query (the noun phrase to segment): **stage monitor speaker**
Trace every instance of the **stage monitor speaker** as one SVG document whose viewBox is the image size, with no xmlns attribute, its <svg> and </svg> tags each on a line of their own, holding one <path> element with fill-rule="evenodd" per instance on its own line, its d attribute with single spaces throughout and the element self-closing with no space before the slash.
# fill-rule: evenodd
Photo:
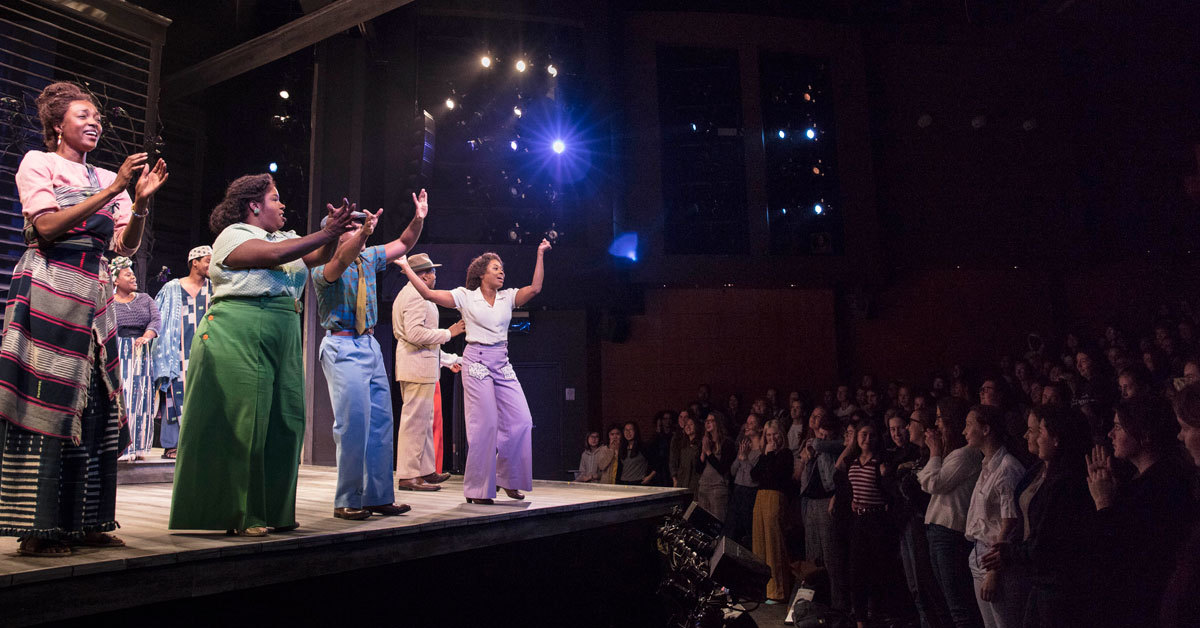
<svg viewBox="0 0 1200 628">
<path fill-rule="evenodd" d="M 432 115 L 427 111 L 422 111 L 422 115 L 416 117 L 411 131 L 412 135 L 410 140 L 407 170 L 409 178 L 409 186 L 414 192 L 422 188 L 429 186 L 432 178 L 435 153 L 436 124 Z"/>
<path fill-rule="evenodd" d="M 700 506 L 697 502 L 693 501 L 683 515 L 683 519 L 693 527 L 702 533 L 707 535 L 715 539 L 721 537 L 723 526 L 722 521 Z"/>
<path fill-rule="evenodd" d="M 709 576 L 716 583 L 727 588 L 736 596 L 756 601 L 766 600 L 766 586 L 771 577 L 770 568 L 754 553 L 727 537 L 721 536 L 709 563 Z"/>
</svg>

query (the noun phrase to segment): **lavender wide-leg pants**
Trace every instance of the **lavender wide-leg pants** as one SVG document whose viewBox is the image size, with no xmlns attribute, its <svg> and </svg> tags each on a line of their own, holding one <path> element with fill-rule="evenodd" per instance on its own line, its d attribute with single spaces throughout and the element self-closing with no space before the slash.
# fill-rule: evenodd
<svg viewBox="0 0 1200 628">
<path fill-rule="evenodd" d="M 522 388 L 508 359 L 507 342 L 494 345 L 468 344 L 463 355 L 464 410 L 468 444 L 468 451 L 464 479 L 464 493 L 467 498 L 490 499 L 496 497 L 496 487 L 528 491 L 532 489 L 531 431 L 532 419 Z"/>
</svg>

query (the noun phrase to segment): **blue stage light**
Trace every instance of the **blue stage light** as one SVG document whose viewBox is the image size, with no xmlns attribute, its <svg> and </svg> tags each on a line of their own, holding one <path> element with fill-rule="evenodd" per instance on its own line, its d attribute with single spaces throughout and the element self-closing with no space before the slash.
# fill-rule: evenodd
<svg viewBox="0 0 1200 628">
<path fill-rule="evenodd" d="M 815 214 L 819 215 L 823 214 L 824 210 L 824 208 L 822 204 L 818 203 L 814 205 L 813 210 Z"/>
<path fill-rule="evenodd" d="M 638 244 L 638 234 L 635 232 L 625 232 L 616 237 L 608 249 L 609 254 L 614 256 L 636 262 L 638 258 L 637 250 Z"/>
<path fill-rule="evenodd" d="M 270 162 L 268 166 L 268 168 L 269 172 L 273 173 L 277 172 L 278 168 L 278 164 L 275 162 Z"/>
<path fill-rule="evenodd" d="M 553 142 L 552 147 L 555 153 L 561 154 L 565 151 L 566 147 L 565 143 L 560 139 L 558 139 Z"/>
<path fill-rule="evenodd" d="M 694 132 L 698 130 L 698 127 L 696 123 L 691 123 L 691 130 Z"/>
<path fill-rule="evenodd" d="M 785 130 L 780 129 L 777 133 L 777 134 L 780 139 L 784 139 L 786 138 L 786 134 Z"/>
</svg>

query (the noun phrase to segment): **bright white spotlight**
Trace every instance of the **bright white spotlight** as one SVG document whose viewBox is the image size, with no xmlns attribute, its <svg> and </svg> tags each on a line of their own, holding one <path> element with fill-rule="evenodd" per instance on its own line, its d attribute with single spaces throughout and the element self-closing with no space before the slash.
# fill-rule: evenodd
<svg viewBox="0 0 1200 628">
<path fill-rule="evenodd" d="M 691 123 L 691 129 L 694 133 L 695 132 L 698 130 L 698 127 L 696 123 Z"/>
<path fill-rule="evenodd" d="M 786 134 L 785 130 L 780 129 L 779 131 L 778 129 L 777 135 L 780 139 L 784 139 L 786 138 Z"/>
<path fill-rule="evenodd" d="M 516 70 L 519 72 L 525 72 L 527 68 L 527 63 L 523 60 L 518 60 L 515 65 Z"/>
<path fill-rule="evenodd" d="M 517 151 L 519 146 L 517 141 L 516 140 L 512 140 L 509 145 L 512 151 Z"/>
<path fill-rule="evenodd" d="M 485 68 L 489 68 L 492 64 L 492 60 L 490 56 L 484 55 L 480 60 L 481 66 Z"/>
<path fill-rule="evenodd" d="M 550 63 L 547 67 L 548 74 L 552 77 L 556 77 L 558 73 L 556 66 Z"/>
<path fill-rule="evenodd" d="M 289 92 L 286 90 L 281 90 L 279 93 L 279 98 L 287 100 L 290 96 Z"/>
<path fill-rule="evenodd" d="M 552 145 L 552 149 L 553 149 L 555 153 L 562 154 L 565 150 L 565 143 L 561 140 L 555 140 Z"/>
<path fill-rule="evenodd" d="M 456 101 L 452 98 L 447 98 L 445 102 L 446 108 L 453 110 L 456 106 Z"/>
<path fill-rule="evenodd" d="M 270 162 L 268 166 L 268 168 L 269 172 L 273 173 L 277 172 L 278 168 L 278 164 L 275 162 Z"/>
<path fill-rule="evenodd" d="M 523 113 L 522 109 L 518 106 L 514 106 L 513 110 L 513 114 L 518 118 L 522 117 Z"/>
<path fill-rule="evenodd" d="M 815 214 L 819 215 L 823 214 L 824 210 L 824 208 L 822 204 L 818 203 L 814 205 L 813 210 Z"/>
<path fill-rule="evenodd" d="M 810 128 L 806 130 L 805 135 L 808 139 L 815 139 L 816 135 L 816 131 L 814 128 Z"/>
<path fill-rule="evenodd" d="M 786 215 L 787 213 L 787 209 L 785 208 L 781 208 L 781 213 L 782 215 Z"/>
</svg>

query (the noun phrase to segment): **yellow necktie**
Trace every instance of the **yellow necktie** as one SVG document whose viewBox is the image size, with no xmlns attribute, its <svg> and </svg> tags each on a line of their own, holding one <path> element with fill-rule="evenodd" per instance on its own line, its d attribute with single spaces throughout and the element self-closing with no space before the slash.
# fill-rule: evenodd
<svg viewBox="0 0 1200 628">
<path fill-rule="evenodd" d="M 355 260 L 356 270 L 358 274 L 357 285 L 355 317 L 355 327 L 357 335 L 362 335 L 366 329 L 367 303 L 367 287 L 363 265 L 361 256 Z"/>
</svg>

